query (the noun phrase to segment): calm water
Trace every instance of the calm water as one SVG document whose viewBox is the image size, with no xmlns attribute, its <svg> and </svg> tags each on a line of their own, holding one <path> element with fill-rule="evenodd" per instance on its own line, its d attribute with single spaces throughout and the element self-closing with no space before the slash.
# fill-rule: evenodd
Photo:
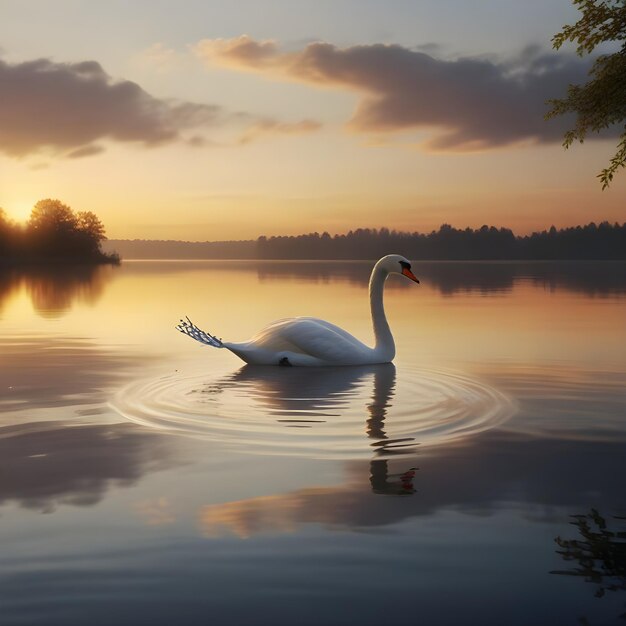
<svg viewBox="0 0 626 626">
<path fill-rule="evenodd" d="M 601 560 L 585 559 L 580 550 L 593 545 L 603 520 L 577 517 L 597 510 L 611 532 L 626 529 L 626 401 L 626 263 L 415 263 L 421 286 L 394 276 L 388 283 L 384 300 L 398 349 L 395 365 L 311 370 L 243 367 L 230 352 L 203 347 L 174 331 L 182 314 L 227 340 L 244 339 L 275 318 L 306 314 L 334 321 L 368 342 L 371 336 L 367 296 L 368 263 L 126 262 L 121 267 L 59 274 L 0 274 L 0 624 L 107 624 L 522 624 L 613 624 L 626 609 L 624 539 L 605 534 Z M 590 543 L 557 545 L 555 539 L 582 540 L 585 532 Z"/>
</svg>

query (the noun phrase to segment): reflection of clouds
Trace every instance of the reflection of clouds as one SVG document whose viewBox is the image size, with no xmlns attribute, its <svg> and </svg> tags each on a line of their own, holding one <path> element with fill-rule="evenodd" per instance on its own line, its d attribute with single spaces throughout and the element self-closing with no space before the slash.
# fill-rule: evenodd
<svg viewBox="0 0 626 626">
<path fill-rule="evenodd" d="M 199 523 L 202 533 L 209 537 L 218 537 L 225 534 L 232 534 L 241 538 L 247 538 L 258 534 L 295 532 L 302 524 L 317 523 L 329 528 L 353 528 L 386 525 L 417 514 L 415 506 L 407 510 L 404 497 L 386 499 L 382 506 L 379 494 L 403 496 L 413 494 L 413 470 L 407 470 L 407 463 L 397 467 L 398 473 L 389 474 L 387 461 L 380 460 L 364 464 L 352 464 L 346 484 L 336 487 L 311 487 L 284 494 L 260 497 L 202 507 L 199 514 Z M 413 499 L 419 503 L 419 495 Z M 369 474 L 369 480 L 363 480 Z"/>
<path fill-rule="evenodd" d="M 85 417 L 102 413 L 107 395 L 106 390 L 124 378 L 137 361 L 129 356 L 117 354 L 84 340 L 63 338 L 15 337 L 0 341 L 0 408 L 3 412 L 0 431 L 0 502 L 15 500 L 27 507 L 51 511 L 57 503 L 90 505 L 99 501 L 110 486 L 132 484 L 147 472 L 171 465 L 169 449 L 161 435 L 126 424 L 102 425 L 85 425 L 80 418 L 72 422 L 51 421 L 51 411 L 43 411 L 42 421 L 37 421 L 36 409 L 55 409 L 62 412 L 64 419 L 73 411 L 67 407 L 89 405 L 73 412 Z"/>
<path fill-rule="evenodd" d="M 75 426 L 62 422 L 46 422 L 0 428 L 0 502 L 15 501 L 25 507 L 50 512 L 59 504 L 90 506 L 101 500 L 108 489 L 114 486 L 128 486 L 136 482 L 142 475 L 171 466 L 174 462 L 168 443 L 163 436 L 143 430 L 129 424 Z"/>
<path fill-rule="evenodd" d="M 268 532 L 279 533 L 295 532 L 302 523 L 318 523 L 329 527 L 345 525 L 345 521 L 351 517 L 350 510 L 355 506 L 359 506 L 359 496 L 346 487 L 332 488 L 313 487 L 281 495 L 261 497 L 202 507 L 199 516 L 199 523 L 203 534 L 209 537 L 218 537 L 227 533 L 243 538 Z"/>
<path fill-rule="evenodd" d="M 8 410 L 90 404 L 105 401 L 103 390 L 125 377 L 125 373 L 137 362 L 129 356 L 117 354 L 84 340 L 67 338 L 15 337 L 0 340 L 2 355 L 0 362 L 0 408 Z"/>
<path fill-rule="evenodd" d="M 594 505 L 612 507 L 623 500 L 623 482 L 620 477 L 626 475 L 626 457 L 623 444 L 606 442 L 538 440 L 519 434 L 490 431 L 479 437 L 449 446 L 445 453 L 421 457 L 418 490 L 412 497 L 381 497 L 372 491 L 372 466 L 366 462 L 352 462 L 346 465 L 346 482 L 338 487 L 310 487 L 282 494 L 201 507 L 198 519 L 203 535 L 214 537 L 229 533 L 243 538 L 265 533 L 294 532 L 304 524 L 319 524 L 331 529 L 360 529 L 382 527 L 448 509 L 474 515 L 492 515 L 505 506 L 519 508 L 529 520 L 561 519 L 573 507 Z M 416 460 L 408 458 L 389 467 L 389 475 L 405 471 Z"/>
<path fill-rule="evenodd" d="M 300 505 L 301 499 L 319 490 L 312 489 L 306 492 L 256 498 L 203 507 L 200 512 L 199 523 L 202 531 L 205 536 L 214 538 L 219 537 L 227 532 L 243 539 L 269 531 L 285 533 L 294 532 L 299 524 L 302 513 Z"/>
<path fill-rule="evenodd" d="M 83 266 L 56 268 L 30 268 L 26 270 L 0 271 L 0 306 L 13 297 L 23 288 L 29 296 L 36 311 L 44 317 L 59 317 L 69 310 L 76 303 L 84 303 L 93 306 L 101 296 L 106 284 L 111 280 L 115 268 L 108 266 Z"/>
<path fill-rule="evenodd" d="M 136 504 L 135 509 L 137 513 L 144 521 L 148 526 L 160 526 L 173 524 L 176 520 L 170 501 L 165 496 L 153 499 L 140 501 Z"/>
</svg>

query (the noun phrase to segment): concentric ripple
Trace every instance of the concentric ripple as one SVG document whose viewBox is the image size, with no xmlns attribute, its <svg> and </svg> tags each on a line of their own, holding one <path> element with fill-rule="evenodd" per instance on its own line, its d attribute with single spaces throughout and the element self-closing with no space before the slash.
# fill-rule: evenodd
<svg viewBox="0 0 626 626">
<path fill-rule="evenodd" d="M 408 452 L 416 446 L 435 445 L 474 435 L 498 425 L 510 417 L 514 410 L 512 402 L 500 392 L 480 382 L 456 373 L 404 367 L 398 371 L 393 364 L 372 366 L 323 368 L 287 368 L 246 366 L 234 373 L 219 377 L 195 372 L 181 373 L 135 382 L 119 392 L 112 403 L 113 407 L 127 419 L 149 427 L 207 439 L 230 448 L 249 453 L 299 455 L 321 458 L 359 458 Z"/>
</svg>

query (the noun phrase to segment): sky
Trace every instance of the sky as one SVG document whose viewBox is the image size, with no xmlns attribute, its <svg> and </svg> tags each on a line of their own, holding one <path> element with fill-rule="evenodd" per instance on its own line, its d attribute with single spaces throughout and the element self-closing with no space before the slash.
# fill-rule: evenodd
<svg viewBox="0 0 626 626">
<path fill-rule="evenodd" d="M 568 83 L 585 81 L 591 60 L 575 56 L 572 45 L 553 52 L 550 37 L 580 16 L 569 0 L 299 0 L 177 1 L 0 0 L 0 205 L 11 218 L 24 221 L 37 200 L 59 198 L 75 210 L 93 210 L 103 221 L 110 239 L 224 240 L 319 231 L 339 233 L 360 227 L 429 231 L 446 222 L 458 227 L 507 226 L 519 233 L 603 220 L 626 221 L 626 174 L 620 174 L 605 192 L 595 177 L 615 151 L 616 136 L 599 136 L 564 151 L 560 141 L 572 119 L 543 120 L 547 99 L 563 96 Z"/>
</svg>

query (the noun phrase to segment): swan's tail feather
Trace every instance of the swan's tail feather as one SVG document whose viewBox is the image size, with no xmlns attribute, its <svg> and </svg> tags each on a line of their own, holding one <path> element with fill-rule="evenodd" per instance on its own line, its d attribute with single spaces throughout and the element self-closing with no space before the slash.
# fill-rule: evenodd
<svg viewBox="0 0 626 626">
<path fill-rule="evenodd" d="M 194 324 L 191 321 L 187 316 L 185 321 L 180 319 L 180 323 L 176 327 L 177 330 L 201 343 L 217 348 L 222 348 L 223 346 L 222 340 L 200 329 Z"/>
</svg>

